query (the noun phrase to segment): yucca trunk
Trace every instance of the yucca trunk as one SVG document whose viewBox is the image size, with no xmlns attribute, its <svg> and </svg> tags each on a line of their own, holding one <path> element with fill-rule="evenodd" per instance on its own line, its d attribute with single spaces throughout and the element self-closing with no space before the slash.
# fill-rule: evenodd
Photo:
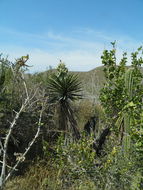
<svg viewBox="0 0 143 190">
<path fill-rule="evenodd" d="M 74 117 L 74 114 L 72 109 L 69 104 L 68 109 L 68 117 L 71 127 L 73 136 L 75 139 L 79 139 L 80 137 L 80 133 L 77 127 L 77 123 Z"/>
<path fill-rule="evenodd" d="M 60 103 L 59 106 L 58 110 L 59 114 L 58 112 L 59 116 L 59 130 L 64 131 L 66 133 L 68 130 L 67 115 L 67 113 L 64 105 Z"/>
<path fill-rule="evenodd" d="M 77 123 L 73 115 L 74 115 L 74 113 L 69 103 L 65 102 L 61 102 L 63 103 L 60 103 L 59 108 L 59 130 L 63 131 L 65 134 L 65 135 L 70 132 L 71 132 L 73 136 L 75 139 L 79 139 L 80 138 L 80 134 L 78 129 L 77 127 Z"/>
</svg>

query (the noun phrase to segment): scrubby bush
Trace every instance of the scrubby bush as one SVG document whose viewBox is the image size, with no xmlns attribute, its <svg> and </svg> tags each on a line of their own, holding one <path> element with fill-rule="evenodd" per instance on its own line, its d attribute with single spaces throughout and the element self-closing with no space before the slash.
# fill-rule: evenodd
<svg viewBox="0 0 143 190">
<path fill-rule="evenodd" d="M 75 126 L 79 123 L 81 125 L 80 132 L 83 130 L 82 126 L 91 116 L 95 115 L 99 117 L 98 126 L 99 134 L 87 135 L 83 133 L 80 133 L 80 137 L 74 139 L 68 127 L 71 121 L 70 118 L 64 118 L 65 110 L 61 108 L 60 113 L 65 125 L 61 125 L 65 130 L 60 132 L 56 139 L 43 139 L 43 150 L 44 154 L 43 161 L 39 160 L 35 163 L 29 169 L 23 178 L 18 178 L 14 179 L 13 184 L 7 184 L 10 186 L 11 190 L 15 188 L 23 190 L 34 189 L 49 190 L 53 189 L 58 190 L 60 189 L 79 190 L 83 189 L 88 190 L 139 190 L 143 189 L 143 166 L 142 162 L 143 138 L 143 104 L 142 99 L 143 91 L 142 78 L 143 78 L 141 66 L 143 62 L 142 55 L 142 48 L 131 54 L 132 60 L 131 65 L 127 67 L 127 55 L 125 52 L 121 61 L 117 65 L 116 58 L 116 52 L 115 45 L 113 42 L 113 49 L 109 51 L 105 50 L 102 57 L 106 81 L 100 95 L 101 104 L 96 104 L 91 101 L 85 100 L 80 100 L 76 106 L 77 115 L 79 118 L 79 122 L 76 121 Z M 63 77 L 57 78 L 59 77 L 55 71 L 51 78 L 49 78 L 48 85 L 51 91 L 49 95 L 50 101 L 53 97 L 56 103 L 61 103 L 60 101 L 64 99 L 63 90 L 67 88 L 66 77 L 68 71 L 63 64 L 61 68 L 59 72 L 63 71 Z M 96 146 L 97 147 L 105 129 L 109 129 L 106 135 L 99 154 L 97 154 Z M 64 100 L 69 100 L 68 95 L 67 93 Z M 53 117 L 53 114 L 51 119 L 58 119 L 58 117 Z"/>
</svg>

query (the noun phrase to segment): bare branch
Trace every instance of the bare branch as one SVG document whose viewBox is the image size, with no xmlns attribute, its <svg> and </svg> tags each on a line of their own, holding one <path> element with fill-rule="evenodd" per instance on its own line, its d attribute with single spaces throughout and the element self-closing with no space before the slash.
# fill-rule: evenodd
<svg viewBox="0 0 143 190">
<path fill-rule="evenodd" d="M 15 170 L 16 170 L 20 163 L 22 163 L 25 159 L 25 157 L 29 151 L 36 140 L 38 138 L 42 124 L 41 122 L 42 118 L 42 116 L 44 109 L 44 105 L 43 103 L 39 118 L 38 124 L 38 128 L 36 133 L 34 137 L 31 142 L 30 142 L 28 147 L 27 147 L 25 151 L 19 158 L 17 162 L 13 167 L 6 177 L 4 181 L 6 182 L 9 178 L 10 176 L 11 178 L 11 176 L 14 171 Z"/>
<path fill-rule="evenodd" d="M 5 178 L 6 162 L 7 153 L 8 143 L 14 127 L 21 113 L 24 109 L 26 106 L 28 102 L 29 98 L 28 97 L 22 105 L 19 111 L 16 115 L 11 123 L 10 128 L 7 135 L 6 136 L 3 149 L 3 156 L 2 167 L 0 179 L 0 187 L 2 187 L 4 183 Z"/>
<path fill-rule="evenodd" d="M 10 127 L 7 133 L 5 138 L 4 139 L 4 145 L 0 142 L 2 157 L 2 161 L 0 161 L 1 164 L 2 162 L 2 168 L 0 176 L 0 188 L 1 190 L 3 189 L 6 182 L 11 176 L 15 170 L 16 170 L 20 163 L 24 161 L 25 157 L 38 137 L 40 133 L 40 130 L 42 125 L 41 120 L 42 120 L 42 116 L 46 103 L 47 99 L 46 98 L 42 105 L 42 109 L 41 109 L 39 118 L 38 122 L 38 126 L 37 131 L 31 142 L 29 144 L 24 153 L 21 153 L 17 160 L 16 164 L 12 167 L 8 166 L 6 162 L 7 162 L 7 152 L 9 140 L 12 135 L 13 130 L 15 125 L 16 125 L 17 120 L 19 119 L 20 115 L 24 109 L 28 107 L 29 104 L 29 106 L 33 105 L 31 102 L 35 96 L 37 92 L 38 88 L 32 95 L 32 93 L 30 94 L 29 95 L 28 90 L 24 77 L 24 75 L 21 71 L 21 78 L 23 82 L 24 87 L 26 95 L 26 99 L 25 100 L 22 104 L 20 110 L 18 111 L 13 110 L 15 114 L 15 116 L 12 122 L 10 122 Z M 10 170 L 6 176 L 6 167 L 10 168 Z M 13 68 L 11 68 L 13 73 L 14 74 L 15 74 Z M 36 100 L 35 102 L 37 102 Z M 44 95 L 43 96 L 44 98 Z M 42 99 L 43 101 L 43 98 Z"/>
<path fill-rule="evenodd" d="M 12 169 L 12 167 L 6 164 L 6 168 L 7 167 L 11 169 Z M 1 160 L 0 163 L 4 164 L 3 163 Z M 17 171 L 18 171 L 18 169 L 14 169 Z"/>
<path fill-rule="evenodd" d="M 29 96 L 27 86 L 25 80 L 24 75 L 21 71 L 21 77 L 22 77 L 25 90 L 27 98 L 29 99 Z"/>
</svg>

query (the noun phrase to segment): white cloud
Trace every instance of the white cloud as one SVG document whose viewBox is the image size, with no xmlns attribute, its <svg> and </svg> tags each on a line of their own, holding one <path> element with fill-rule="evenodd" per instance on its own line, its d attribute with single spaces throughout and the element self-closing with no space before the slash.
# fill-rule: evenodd
<svg viewBox="0 0 143 190">
<path fill-rule="evenodd" d="M 95 55 L 94 53 L 90 53 L 85 51 L 74 51 L 62 52 L 58 52 L 52 53 L 47 51 L 35 49 L 28 50 L 21 48 L 16 48 L 16 46 L 13 50 L 11 49 L 7 49 L 7 51 L 2 51 L 6 53 L 3 55 L 8 55 L 9 60 L 14 61 L 16 57 L 17 58 L 22 57 L 20 56 L 29 54 L 30 58 L 28 62 L 30 66 L 34 66 L 30 68 L 30 71 L 33 72 L 43 71 L 49 68 L 49 66 L 52 66 L 54 69 L 58 64 L 60 59 L 64 62 L 69 69 L 69 70 L 78 71 L 87 71 L 92 69 L 96 67 L 101 65 L 101 61 L 100 58 L 101 54 Z M 10 54 L 7 53 L 10 52 Z"/>
<path fill-rule="evenodd" d="M 114 36 L 106 35 L 102 32 L 100 32 L 88 29 L 83 29 L 81 30 L 77 30 L 65 35 L 53 33 L 54 32 L 49 32 L 42 34 L 32 34 L 22 33 L 15 31 L 9 30 L 9 35 L 14 35 L 16 39 L 22 42 L 15 46 L 12 44 L 7 42 L 0 47 L 0 51 L 4 53 L 5 55 L 8 54 L 10 60 L 14 61 L 14 58 L 17 58 L 23 55 L 29 54 L 30 56 L 29 65 L 34 65 L 30 69 L 31 72 L 42 71 L 46 70 L 49 66 L 56 67 L 60 59 L 65 62 L 69 69 L 75 71 L 85 71 L 90 70 L 96 67 L 101 65 L 101 60 L 100 58 L 104 49 L 110 49 L 110 42 L 117 38 L 117 55 L 118 61 L 122 56 L 123 51 L 127 51 L 130 52 L 137 48 L 140 44 L 135 40 L 127 36 Z M 29 45 L 23 45 L 23 41 L 29 43 Z"/>
</svg>

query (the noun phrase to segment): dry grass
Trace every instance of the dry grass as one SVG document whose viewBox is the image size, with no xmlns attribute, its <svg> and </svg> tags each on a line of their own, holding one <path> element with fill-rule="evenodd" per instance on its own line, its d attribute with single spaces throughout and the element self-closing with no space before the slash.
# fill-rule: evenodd
<svg viewBox="0 0 143 190">
<path fill-rule="evenodd" d="M 94 182 L 89 179 L 86 178 L 81 180 L 78 179 L 73 182 L 70 184 L 66 184 L 66 181 L 62 179 L 62 174 L 63 176 L 64 171 L 57 170 L 53 167 L 51 167 L 52 165 L 42 163 L 38 163 L 34 165 L 30 167 L 30 168 L 26 173 L 25 175 L 21 177 L 17 177 L 13 179 L 6 184 L 5 190 L 68 190 L 96 190 Z"/>
</svg>

